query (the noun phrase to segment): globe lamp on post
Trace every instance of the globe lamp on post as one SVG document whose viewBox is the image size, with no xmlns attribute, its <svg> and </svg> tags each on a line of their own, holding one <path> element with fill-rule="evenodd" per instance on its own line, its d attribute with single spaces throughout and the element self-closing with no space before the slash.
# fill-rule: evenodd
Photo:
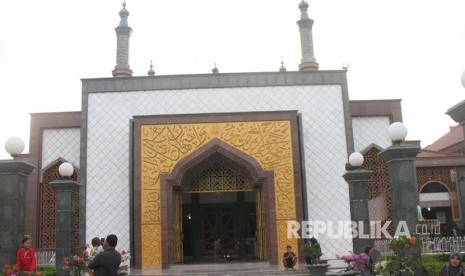
<svg viewBox="0 0 465 276">
<path fill-rule="evenodd" d="M 61 273 L 56 275 L 69 275 L 69 271 L 62 270 L 64 263 L 64 258 L 73 255 L 74 251 L 75 224 L 75 213 L 79 207 L 73 199 L 75 193 L 79 193 L 80 184 L 72 178 L 74 171 L 73 165 L 67 162 L 65 162 L 60 165 L 58 169 L 61 179 L 49 182 L 56 193 L 56 234 L 55 232 L 56 240 L 56 260 L 55 264 L 57 272 L 61 270 Z"/>
<path fill-rule="evenodd" d="M 25 143 L 24 142 L 21 138 L 14 136 L 9 138 L 8 138 L 5 143 L 5 148 L 8 153 L 14 158 L 18 155 L 22 153 L 25 147 Z"/>
<path fill-rule="evenodd" d="M 390 138 L 393 142 L 393 145 L 380 152 L 378 155 L 383 160 L 387 167 L 389 183 L 389 192 L 391 200 L 391 213 L 393 229 L 398 229 L 400 225 L 404 225 L 404 229 L 408 229 L 410 235 L 417 235 L 418 215 L 418 208 L 419 203 L 416 168 L 415 163 L 416 158 L 421 149 L 420 144 L 402 144 L 407 134 L 407 129 L 403 123 L 395 122 L 389 126 L 388 130 Z M 421 260 L 421 247 L 415 247 L 411 249 L 410 254 L 413 260 Z M 423 275 L 420 267 L 414 267 L 414 275 Z"/>
<path fill-rule="evenodd" d="M 359 223 L 357 231 L 358 230 L 360 235 L 358 235 L 352 239 L 353 245 L 353 252 L 362 252 L 366 248 L 373 245 L 373 240 L 368 237 L 371 231 L 368 202 L 368 182 L 372 173 L 373 172 L 362 168 L 364 162 L 364 158 L 362 154 L 358 152 L 353 152 L 349 157 L 346 166 L 347 172 L 342 176 L 348 184 L 349 197 L 350 203 L 350 209 L 351 221 Z"/>
<path fill-rule="evenodd" d="M 74 172 L 74 168 L 73 168 L 72 164 L 71 164 L 67 162 L 63 162 L 59 167 L 59 174 L 64 178 L 70 178 Z"/>
<path fill-rule="evenodd" d="M 399 122 L 394 122 L 389 126 L 388 131 L 390 137 L 394 144 L 395 145 L 399 145 L 404 141 L 406 137 L 408 132 L 407 129 L 403 123 Z"/>
<path fill-rule="evenodd" d="M 346 165 L 346 171 L 350 171 L 358 169 L 363 165 L 364 159 L 363 155 L 358 152 L 353 152 L 349 157 L 349 161 Z"/>
<path fill-rule="evenodd" d="M 355 167 L 353 168 L 358 168 L 362 166 L 364 161 L 364 158 L 362 154 L 358 152 L 353 152 L 349 157 L 349 162 L 350 166 Z"/>
</svg>

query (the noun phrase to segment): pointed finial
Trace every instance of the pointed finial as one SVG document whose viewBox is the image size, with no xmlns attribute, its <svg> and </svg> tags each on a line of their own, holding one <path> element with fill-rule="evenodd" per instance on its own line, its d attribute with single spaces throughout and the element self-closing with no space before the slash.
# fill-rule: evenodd
<svg viewBox="0 0 465 276">
<path fill-rule="evenodd" d="M 303 0 L 299 3 L 299 5 L 298 6 L 301 12 L 301 19 L 309 19 L 309 17 L 307 11 L 309 7 L 309 4 Z"/>
<path fill-rule="evenodd" d="M 286 72 L 287 70 L 285 66 L 284 67 L 283 57 L 281 57 L 281 65 L 279 69 L 280 72 Z"/>
<path fill-rule="evenodd" d="M 150 64 L 150 68 L 148 72 L 147 72 L 149 76 L 153 76 L 155 75 L 155 71 L 153 69 L 153 64 L 151 59 Z"/>
<path fill-rule="evenodd" d="M 304 0 L 302 0 L 300 4 L 299 2 L 299 9 L 302 10 L 307 10 L 309 6 L 309 4 Z"/>
<path fill-rule="evenodd" d="M 126 5 L 125 0 L 124 0 L 122 6 L 124 7 L 120 10 L 119 14 L 121 19 L 120 20 L 120 26 L 128 26 L 128 24 L 127 19 L 129 15 L 129 11 L 126 9 Z"/>
<path fill-rule="evenodd" d="M 214 67 L 212 70 L 213 75 L 214 74 L 218 74 L 219 72 L 218 68 L 217 67 L 216 63 L 215 62 Z"/>
</svg>

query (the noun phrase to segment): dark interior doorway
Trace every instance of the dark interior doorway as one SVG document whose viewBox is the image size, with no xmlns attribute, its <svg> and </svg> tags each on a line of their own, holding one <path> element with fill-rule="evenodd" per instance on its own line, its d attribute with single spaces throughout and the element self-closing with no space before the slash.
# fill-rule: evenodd
<svg viewBox="0 0 465 276">
<path fill-rule="evenodd" d="M 183 252 L 183 257 L 184 263 L 195 262 L 224 262 L 222 255 L 230 256 L 227 261 L 252 261 L 258 259 L 258 254 L 256 238 L 257 229 L 256 216 L 256 191 L 240 191 L 236 192 L 219 192 L 197 193 L 183 193 L 182 206 Z M 221 251 L 216 251 L 214 247 L 214 241 L 221 238 Z"/>
</svg>

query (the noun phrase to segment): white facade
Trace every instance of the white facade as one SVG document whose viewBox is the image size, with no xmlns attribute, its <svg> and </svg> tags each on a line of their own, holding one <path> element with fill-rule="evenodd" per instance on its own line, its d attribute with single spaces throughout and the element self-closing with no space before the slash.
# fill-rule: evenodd
<svg viewBox="0 0 465 276">
<path fill-rule="evenodd" d="M 80 128 L 61 128 L 59 129 L 44 129 L 42 136 L 42 154 L 41 169 L 46 168 L 58 160 L 57 159 L 61 158 L 72 164 L 76 168 L 80 167 Z"/>
<path fill-rule="evenodd" d="M 331 221 L 350 220 L 348 189 L 347 184 L 342 177 L 347 159 L 347 150 L 343 106 L 343 93 L 339 85 L 313 85 L 311 86 L 288 86 L 198 89 L 187 89 L 101 93 L 88 93 L 87 156 L 87 241 L 96 235 L 117 234 L 120 238 L 120 246 L 129 247 L 130 232 L 129 219 L 129 185 L 130 119 L 136 115 L 243 112 L 258 111 L 297 110 L 302 114 L 302 120 L 305 151 L 305 165 L 309 220 Z M 325 236 L 319 238 L 325 251 L 325 257 L 330 258 L 351 248 L 351 240 L 342 239 L 332 240 Z M 381 131 L 375 128 L 374 132 Z"/>
<path fill-rule="evenodd" d="M 114 232 L 119 238 L 119 248 L 130 248 L 130 226 L 131 140 L 130 120 L 137 115 L 193 114 L 198 113 L 226 113 L 264 111 L 297 110 L 302 117 L 303 156 L 305 160 L 305 178 L 308 219 L 314 221 L 350 221 L 348 185 L 342 177 L 345 172 L 348 152 L 352 137 L 347 137 L 347 131 L 353 130 L 354 149 L 360 151 L 373 144 L 383 147 L 390 146 L 390 141 L 386 131 L 390 122 L 388 116 L 356 117 L 347 120 L 348 99 L 342 85 L 295 85 L 293 86 L 265 86 L 189 89 L 171 89 L 159 90 L 98 92 L 93 91 L 85 95 L 82 116 L 87 123 L 79 129 L 48 129 L 43 132 L 42 155 L 42 168 L 61 157 L 79 168 L 79 158 L 81 158 L 81 166 L 85 166 L 86 204 L 86 241 L 90 241 L 94 236 L 104 236 Z M 318 237 L 323 249 L 324 257 L 330 259 L 346 251 L 352 250 L 352 239 L 331 239 L 325 234 Z M 79 151 L 81 143 L 86 146 L 84 152 Z M 78 140 L 81 135 L 85 141 Z"/>
</svg>

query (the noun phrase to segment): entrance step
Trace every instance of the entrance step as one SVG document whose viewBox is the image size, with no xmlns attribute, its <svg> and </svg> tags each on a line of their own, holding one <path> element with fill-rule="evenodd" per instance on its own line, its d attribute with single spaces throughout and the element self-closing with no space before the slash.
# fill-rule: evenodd
<svg viewBox="0 0 465 276">
<path fill-rule="evenodd" d="M 129 271 L 129 275 L 139 276 L 164 275 L 180 275 L 203 276 L 232 276 L 265 275 L 269 276 L 288 275 L 296 276 L 303 275 L 309 275 L 309 271 L 302 265 L 294 270 L 290 270 L 284 271 L 276 265 L 271 265 L 268 263 L 261 262 L 255 263 L 240 263 L 205 264 L 174 265 L 167 269 L 146 268 L 142 269 L 132 269 Z"/>
</svg>

